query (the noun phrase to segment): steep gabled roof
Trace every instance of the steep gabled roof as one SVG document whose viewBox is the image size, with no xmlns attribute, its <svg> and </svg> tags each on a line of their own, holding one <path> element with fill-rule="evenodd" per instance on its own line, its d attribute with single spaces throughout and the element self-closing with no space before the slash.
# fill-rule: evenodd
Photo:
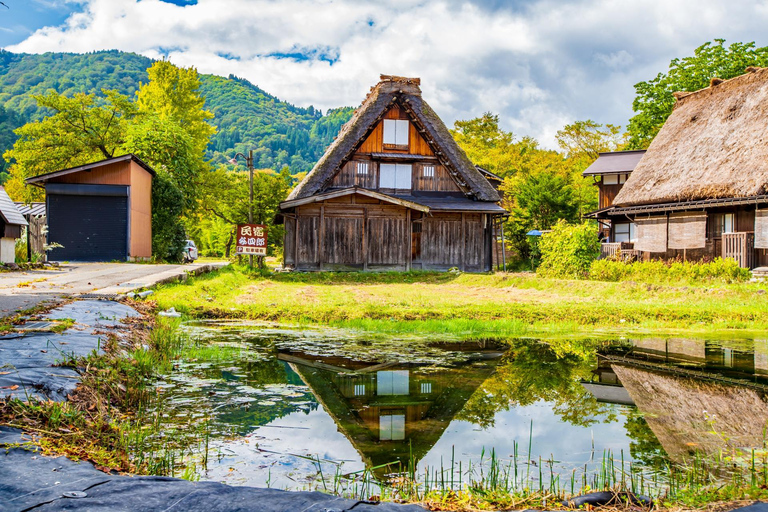
<svg viewBox="0 0 768 512">
<path fill-rule="evenodd" d="M 408 112 L 424 138 L 431 147 L 441 162 L 455 178 L 460 188 L 469 196 L 482 201 L 499 201 L 500 197 L 493 187 L 475 167 L 463 151 L 456 143 L 447 128 L 437 115 L 422 98 L 418 79 L 401 78 L 382 75 L 381 80 L 371 91 L 348 123 L 343 126 L 338 136 L 311 171 L 290 194 L 289 200 L 307 197 L 319 192 L 333 177 L 339 169 L 365 140 L 390 107 L 395 103 Z"/>
<path fill-rule="evenodd" d="M 748 68 L 748 73 L 726 81 L 713 80 L 712 86 L 693 93 L 678 93 L 675 108 L 614 201 L 614 205 L 622 206 L 741 197 L 759 196 L 768 193 L 768 68 Z"/>
</svg>

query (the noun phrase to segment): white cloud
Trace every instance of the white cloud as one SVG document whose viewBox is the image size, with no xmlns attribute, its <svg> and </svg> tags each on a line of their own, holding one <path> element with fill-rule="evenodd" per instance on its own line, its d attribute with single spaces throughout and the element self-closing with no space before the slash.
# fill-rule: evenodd
<svg viewBox="0 0 768 512">
<path fill-rule="evenodd" d="M 567 122 L 588 118 L 623 125 L 632 114 L 633 84 L 665 70 L 671 57 L 689 55 L 697 45 L 719 36 L 732 41 L 751 41 L 763 34 L 768 15 L 765 2 L 759 5 L 715 0 L 636 0 L 601 0 L 505 2 L 483 2 L 398 0 L 386 3 L 353 0 L 323 1 L 287 0 L 199 0 L 197 4 L 181 7 L 157 0 L 82 0 L 81 7 L 62 26 L 42 28 L 8 50 L 29 52 L 64 51 L 81 52 L 115 48 L 155 57 L 165 56 L 178 65 L 194 65 L 202 72 L 245 77 L 276 96 L 298 105 L 324 108 L 359 104 L 380 73 L 421 76 L 425 97 L 449 125 L 456 119 L 473 117 L 489 110 L 500 114 L 504 126 L 520 135 L 531 135 L 553 148 L 555 131 Z M 306 61 L 284 57 L 293 54 L 308 54 Z"/>
</svg>

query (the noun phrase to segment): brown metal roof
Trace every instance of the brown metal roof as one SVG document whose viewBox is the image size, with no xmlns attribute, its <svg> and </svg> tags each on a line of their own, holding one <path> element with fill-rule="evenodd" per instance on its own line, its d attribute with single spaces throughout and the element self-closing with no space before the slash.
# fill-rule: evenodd
<svg viewBox="0 0 768 512">
<path fill-rule="evenodd" d="M 760 195 L 748 197 L 715 199 L 663 203 L 623 207 L 617 207 L 613 206 L 585 214 L 584 217 L 591 218 L 608 218 L 608 216 L 662 212 L 694 210 L 731 206 L 749 205 L 768 204 L 768 195 Z"/>
<path fill-rule="evenodd" d="M 589 176 L 609 174 L 631 173 L 635 168 L 647 150 L 633 150 L 631 151 L 605 152 L 599 154 L 599 158 L 582 173 L 583 176 Z"/>
<path fill-rule="evenodd" d="M 132 160 L 138 164 L 153 176 L 157 173 L 147 164 L 133 154 L 127 154 L 67 169 L 47 173 L 25 179 L 25 184 L 33 184 L 44 183 L 48 180 L 57 177 L 88 170 L 114 163 L 128 160 Z"/>
</svg>

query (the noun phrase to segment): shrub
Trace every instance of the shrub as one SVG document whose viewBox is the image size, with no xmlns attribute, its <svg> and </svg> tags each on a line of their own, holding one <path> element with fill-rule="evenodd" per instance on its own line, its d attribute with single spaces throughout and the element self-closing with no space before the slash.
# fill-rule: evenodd
<svg viewBox="0 0 768 512">
<path fill-rule="evenodd" d="M 559 220 L 550 233 L 543 235 L 539 244 L 541 255 L 541 264 L 537 271 L 541 276 L 564 278 L 585 278 L 590 270 L 590 266 L 600 253 L 600 244 L 595 227 L 589 224 L 569 225 L 563 220 Z"/>
<path fill-rule="evenodd" d="M 589 279 L 603 281 L 618 281 L 631 280 L 645 282 L 692 281 L 717 280 L 728 282 L 740 282 L 748 280 L 750 276 L 750 270 L 740 267 L 735 260 L 718 257 L 710 262 L 687 262 L 675 261 L 671 262 L 655 261 L 626 263 L 621 261 L 611 260 L 598 260 L 593 262 L 589 270 Z"/>
</svg>

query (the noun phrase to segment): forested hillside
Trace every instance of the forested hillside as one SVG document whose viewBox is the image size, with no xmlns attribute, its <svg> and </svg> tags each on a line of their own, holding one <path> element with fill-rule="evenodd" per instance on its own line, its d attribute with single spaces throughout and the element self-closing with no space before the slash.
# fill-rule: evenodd
<svg viewBox="0 0 768 512">
<path fill-rule="evenodd" d="M 295 173 L 307 171 L 322 154 L 341 126 L 351 116 L 352 108 L 334 109 L 323 115 L 312 107 L 300 108 L 280 100 L 247 81 L 233 76 L 227 78 L 211 75 L 201 75 L 201 92 L 206 99 L 206 108 L 214 113 L 213 123 L 218 130 L 211 140 L 209 155 L 215 163 L 224 163 L 237 151 L 255 150 L 257 167 L 279 169 L 287 165 Z M 116 51 L 104 51 L 85 54 L 57 53 L 35 54 L 16 54 L 0 50 L 0 153 L 9 148 L 15 139 L 12 130 L 25 122 L 42 118 L 47 112 L 38 106 L 33 97 L 52 89 L 62 93 L 93 92 L 103 89 L 114 89 L 132 98 L 141 82 L 148 82 L 146 70 L 153 61 L 140 55 Z M 0 170 L 7 164 L 1 161 Z"/>
</svg>

